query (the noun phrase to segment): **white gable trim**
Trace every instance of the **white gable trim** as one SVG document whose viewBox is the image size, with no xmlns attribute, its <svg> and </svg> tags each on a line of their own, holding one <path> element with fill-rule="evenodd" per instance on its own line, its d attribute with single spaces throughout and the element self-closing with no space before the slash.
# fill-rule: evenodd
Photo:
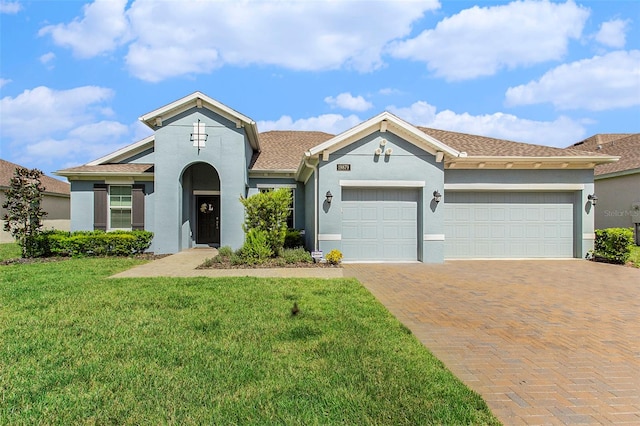
<svg viewBox="0 0 640 426">
<path fill-rule="evenodd" d="M 154 147 L 155 139 L 154 134 L 139 141 L 124 147 L 118 150 L 88 163 L 85 165 L 94 166 L 109 163 L 114 163 L 138 154 L 150 148 Z"/>
<path fill-rule="evenodd" d="M 260 150 L 258 138 L 258 133 L 257 126 L 254 120 L 217 101 L 198 91 L 139 117 L 138 119 L 154 130 L 158 127 L 158 123 L 162 124 L 163 121 L 169 118 L 195 107 L 200 108 L 205 107 L 214 112 L 235 123 L 236 128 L 245 128 L 250 142 L 253 148 L 258 151 Z M 160 117 L 159 121 L 155 120 Z"/>
<path fill-rule="evenodd" d="M 332 138 L 325 142 L 312 148 L 308 152 L 308 156 L 317 156 L 322 153 L 330 154 L 370 134 L 381 130 L 394 132 L 403 138 L 434 155 L 441 152 L 451 157 L 463 157 L 467 155 L 458 151 L 421 131 L 421 130 L 392 114 L 386 111 Z"/>
</svg>

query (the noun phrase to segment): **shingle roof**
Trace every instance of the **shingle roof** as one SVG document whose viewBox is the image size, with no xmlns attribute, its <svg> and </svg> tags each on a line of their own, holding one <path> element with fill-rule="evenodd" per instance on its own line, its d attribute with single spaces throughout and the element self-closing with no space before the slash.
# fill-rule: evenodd
<svg viewBox="0 0 640 426">
<path fill-rule="evenodd" d="M 523 157 L 555 157 L 574 156 L 595 155 L 592 153 L 574 149 L 565 149 L 539 145 L 530 144 L 468 134 L 423 127 L 417 127 L 423 132 L 461 152 L 465 152 L 470 156 Z"/>
<path fill-rule="evenodd" d="M 510 157 L 514 156 L 529 157 L 557 157 L 594 155 L 594 153 L 576 149 L 566 149 L 530 144 L 468 134 L 423 127 L 417 127 L 428 135 L 459 151 L 464 151 L 470 156 L 483 156 Z M 271 131 L 258 134 L 263 152 L 254 155 L 250 168 L 254 170 L 296 170 L 305 151 L 330 139 L 335 136 L 324 132 L 304 131 Z M 606 153 L 595 153 L 597 157 Z"/>
<path fill-rule="evenodd" d="M 63 175 L 67 174 L 84 173 L 93 173 L 100 174 L 98 173 L 113 174 L 131 174 L 152 173 L 154 165 L 146 163 L 142 164 L 134 163 L 115 163 L 111 164 L 107 164 L 91 166 L 86 165 L 64 169 L 56 172 Z"/>
<path fill-rule="evenodd" d="M 70 185 L 67 183 L 51 177 L 44 175 L 41 178 L 42 185 L 45 189 L 45 193 L 68 195 L 70 194 Z M 14 176 L 15 169 L 22 166 L 0 159 L 0 187 L 9 187 L 11 178 Z"/>
<path fill-rule="evenodd" d="M 335 136 L 327 133 L 315 131 L 269 131 L 259 134 L 259 140 L 262 151 L 255 154 L 251 162 L 250 169 L 255 170 L 297 170 L 305 151 L 330 139 Z"/>
<path fill-rule="evenodd" d="M 571 148 L 578 146 L 582 149 L 588 149 L 598 153 L 619 156 L 620 160 L 614 163 L 596 165 L 594 173 L 596 176 L 631 170 L 640 170 L 640 133 L 634 134 L 598 134 L 575 144 L 570 147 Z"/>
</svg>

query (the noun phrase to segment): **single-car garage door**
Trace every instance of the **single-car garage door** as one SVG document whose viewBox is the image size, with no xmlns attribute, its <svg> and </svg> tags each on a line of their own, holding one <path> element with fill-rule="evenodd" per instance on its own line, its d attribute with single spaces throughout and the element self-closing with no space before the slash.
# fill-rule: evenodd
<svg viewBox="0 0 640 426">
<path fill-rule="evenodd" d="M 572 258 L 574 253 L 574 197 L 572 193 L 482 192 L 447 192 L 444 197 L 445 219 L 445 258 Z"/>
<path fill-rule="evenodd" d="M 417 189 L 396 188 L 342 188 L 342 244 L 344 259 L 348 261 L 398 261 L 417 260 L 417 207 L 418 193 Z"/>
</svg>

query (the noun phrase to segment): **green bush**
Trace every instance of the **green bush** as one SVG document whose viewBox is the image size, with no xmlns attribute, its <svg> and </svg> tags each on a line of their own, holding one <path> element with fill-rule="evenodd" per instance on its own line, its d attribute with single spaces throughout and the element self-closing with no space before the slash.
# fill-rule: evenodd
<svg viewBox="0 0 640 426">
<path fill-rule="evenodd" d="M 304 246 L 304 239 L 300 230 L 296 229 L 287 229 L 284 242 L 284 249 L 291 248 L 296 248 Z"/>
<path fill-rule="evenodd" d="M 245 221 L 243 225 L 243 230 L 247 233 L 253 229 L 262 231 L 266 234 L 267 244 L 273 255 L 278 255 L 282 249 L 284 245 L 287 229 L 287 221 L 292 194 L 290 190 L 286 188 L 283 188 L 272 191 L 256 194 L 249 197 L 240 199 L 245 208 Z"/>
<path fill-rule="evenodd" d="M 631 255 L 631 250 L 633 243 L 633 230 L 630 228 L 608 228 L 606 229 L 599 229 L 595 231 L 596 237 L 594 247 L 594 254 L 596 258 L 601 258 L 614 263 L 625 264 Z"/>
<path fill-rule="evenodd" d="M 307 263 L 312 263 L 313 260 L 309 252 L 307 252 L 302 246 L 297 248 L 288 248 L 290 249 L 285 248 L 282 252 L 282 258 L 286 264 Z"/>
<path fill-rule="evenodd" d="M 251 229 L 246 233 L 245 242 L 241 250 L 241 256 L 248 265 L 262 263 L 273 255 L 273 252 L 268 243 L 268 237 L 267 232 L 257 229 Z"/>
<path fill-rule="evenodd" d="M 96 231 L 77 231 L 72 233 L 63 231 L 46 231 L 37 236 L 37 251 L 40 256 L 125 256 L 142 253 L 150 246 L 154 234 L 148 231 L 116 231 L 112 232 Z"/>
<path fill-rule="evenodd" d="M 218 254 L 220 257 L 227 258 L 231 257 L 233 255 L 233 251 L 231 247 L 229 246 L 223 246 L 218 249 Z"/>
<path fill-rule="evenodd" d="M 329 252 L 326 256 L 326 261 L 331 264 L 336 265 L 338 265 L 341 261 L 343 257 L 342 253 L 339 250 L 335 249 Z"/>
</svg>

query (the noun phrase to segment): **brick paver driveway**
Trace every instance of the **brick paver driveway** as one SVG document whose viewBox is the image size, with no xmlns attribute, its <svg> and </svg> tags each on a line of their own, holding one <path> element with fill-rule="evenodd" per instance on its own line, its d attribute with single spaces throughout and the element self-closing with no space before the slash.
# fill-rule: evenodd
<svg viewBox="0 0 640 426">
<path fill-rule="evenodd" d="M 450 261 L 442 265 L 406 264 L 345 264 L 345 276 L 355 276 L 454 373 L 469 386 L 481 394 L 497 417 L 506 425 L 531 424 L 640 424 L 640 269 L 575 260 L 541 261 Z"/>
</svg>

